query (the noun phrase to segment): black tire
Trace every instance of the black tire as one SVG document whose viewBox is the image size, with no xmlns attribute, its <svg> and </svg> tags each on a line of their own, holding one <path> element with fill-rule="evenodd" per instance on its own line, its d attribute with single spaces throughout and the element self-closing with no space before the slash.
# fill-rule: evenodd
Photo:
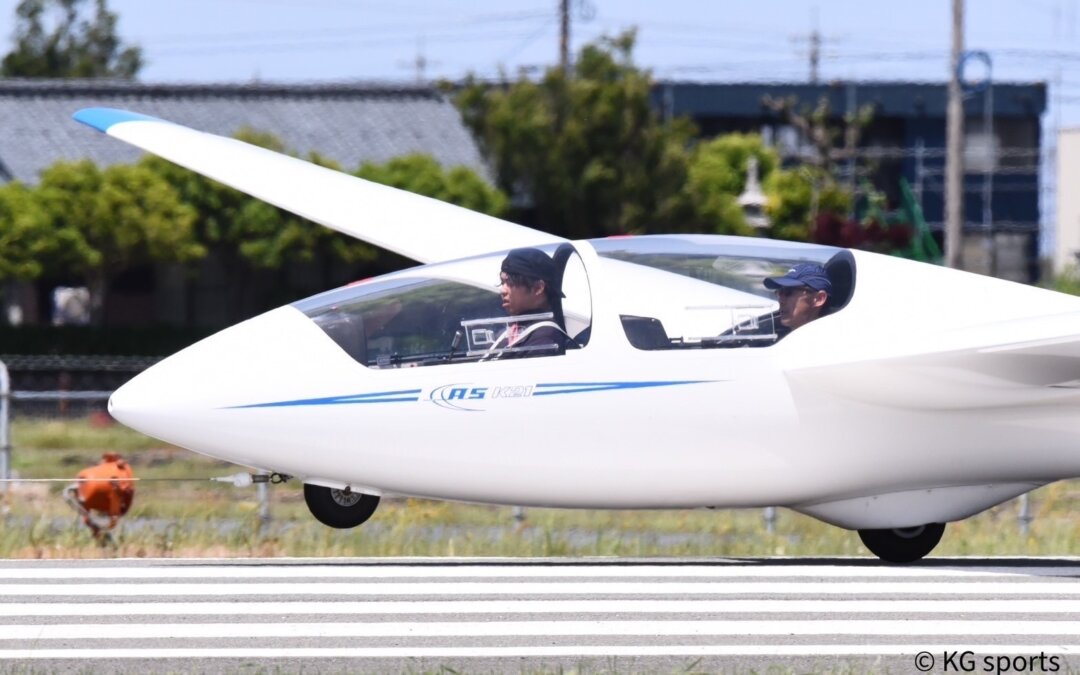
<svg viewBox="0 0 1080 675">
<path fill-rule="evenodd" d="M 374 513 L 380 501 L 380 497 L 356 492 L 350 492 L 309 484 L 304 484 L 304 497 L 310 511 L 315 518 L 325 525 L 341 529 L 353 528 L 367 521 Z"/>
<path fill-rule="evenodd" d="M 865 529 L 857 531 L 865 547 L 882 560 L 893 563 L 909 563 L 921 559 L 932 551 L 939 542 L 946 526 L 941 523 L 933 523 L 909 528 L 889 529 Z"/>
</svg>

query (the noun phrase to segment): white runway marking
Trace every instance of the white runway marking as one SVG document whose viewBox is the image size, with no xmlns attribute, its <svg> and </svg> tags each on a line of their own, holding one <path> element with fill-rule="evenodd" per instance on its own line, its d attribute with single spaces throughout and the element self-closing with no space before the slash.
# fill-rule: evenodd
<svg viewBox="0 0 1080 675">
<path fill-rule="evenodd" d="M 339 579 L 348 578 L 523 578 L 715 577 L 732 578 L 810 576 L 826 578 L 889 577 L 1055 576 L 1080 577 L 1080 563 L 1072 567 L 1055 566 L 1051 567 L 984 567 L 975 571 L 961 568 L 818 566 L 812 568 L 791 566 L 765 566 L 727 563 L 716 565 L 643 565 L 623 566 L 590 564 L 584 565 L 534 565 L 513 567 L 505 565 L 455 565 L 444 567 L 425 565 L 404 566 L 398 565 L 295 565 L 290 567 L 243 565 L 148 567 L 140 568 L 105 566 L 0 569 L 0 579 L 15 580 L 152 579 L 224 579 L 313 578 Z"/>
<path fill-rule="evenodd" d="M 709 636 L 846 635 L 906 636 L 969 635 L 988 636 L 1013 635 L 1080 636 L 1080 622 L 1063 621 L 995 622 L 979 621 L 835 620 L 787 621 L 571 621 L 432 622 L 288 623 L 134 624 L 53 624 L 41 626 L 4 626 L 0 640 L 98 640 L 122 636 L 127 639 L 185 639 L 319 637 L 391 637 L 592 636 Z"/>
<path fill-rule="evenodd" d="M 0 617 L 129 616 L 269 615 L 426 614 L 497 614 L 526 613 L 530 614 L 637 613 L 641 614 L 772 613 L 844 614 L 849 613 L 1005 614 L 1078 613 L 1077 601 L 1073 600 L 770 600 L 494 600 L 476 601 L 439 600 L 435 601 L 303 602 L 245 602 L 241 605 L 231 602 L 89 603 L 0 603 Z"/>
<path fill-rule="evenodd" d="M 582 656 L 878 656 L 886 655 L 912 656 L 920 650 L 910 645 L 676 645 L 642 646 L 549 646 L 495 647 L 323 648 L 237 648 L 167 649 L 163 648 L 121 649 L 0 650 L 0 659 L 145 659 L 240 658 L 246 659 L 377 658 L 460 658 Z M 1020 654 L 1037 654 L 1080 655 L 1080 646 L 1063 646 L 1039 647 L 1019 644 L 995 645 L 983 651 L 997 655 Z M 935 652 L 951 651 L 962 652 L 971 649 L 971 644 L 951 644 L 934 646 Z"/>
<path fill-rule="evenodd" d="M 872 667 L 907 672 L 919 651 L 943 659 L 946 652 L 974 650 L 978 655 L 1057 655 L 1061 672 L 1080 667 L 1080 562 L 946 567 L 894 567 L 860 562 L 798 565 L 788 561 L 731 561 L 701 565 L 516 563 L 448 564 L 362 561 L 318 565 L 262 560 L 234 564 L 160 561 L 36 563 L 0 562 L 0 664 L 31 660 L 87 661 L 108 668 L 118 660 L 137 670 L 177 670 L 158 659 L 185 659 L 182 669 L 229 670 L 220 659 L 245 659 L 270 669 L 307 660 L 346 672 L 400 672 L 448 667 L 469 672 L 470 659 L 485 659 L 483 670 L 545 671 L 561 668 L 582 669 L 580 659 L 597 658 L 596 668 L 609 667 L 611 657 L 635 657 L 633 668 L 669 671 L 687 666 L 706 671 L 759 669 L 801 658 L 872 657 Z"/>
<path fill-rule="evenodd" d="M 794 595 L 939 595 L 943 594 L 1030 595 L 1080 595 L 1080 583 L 943 581 L 938 583 L 920 582 L 903 583 L 889 582 L 667 582 L 660 579 L 640 582 L 463 582 L 299 583 L 286 580 L 281 583 L 146 583 L 16 584 L 0 585 L 0 597 L 79 597 L 102 596 L 116 597 L 235 596 L 267 595 L 282 596 L 313 595 L 340 597 L 352 596 L 419 595 L 506 595 L 520 594 L 539 595 Z"/>
</svg>

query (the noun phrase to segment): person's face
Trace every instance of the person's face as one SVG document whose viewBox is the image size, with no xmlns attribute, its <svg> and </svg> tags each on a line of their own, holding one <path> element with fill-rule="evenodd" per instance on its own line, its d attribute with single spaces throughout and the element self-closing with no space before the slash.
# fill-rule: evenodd
<svg viewBox="0 0 1080 675">
<path fill-rule="evenodd" d="M 515 316 L 547 310 L 547 302 L 545 292 L 545 282 L 538 280 L 530 284 L 515 285 L 510 282 L 505 273 L 500 273 L 500 293 L 502 301 L 502 306 L 508 315 Z"/>
<path fill-rule="evenodd" d="M 827 299 L 827 294 L 823 291 L 818 291 L 805 286 L 790 288 L 780 288 L 777 292 L 781 324 L 793 330 L 819 317 Z"/>
</svg>

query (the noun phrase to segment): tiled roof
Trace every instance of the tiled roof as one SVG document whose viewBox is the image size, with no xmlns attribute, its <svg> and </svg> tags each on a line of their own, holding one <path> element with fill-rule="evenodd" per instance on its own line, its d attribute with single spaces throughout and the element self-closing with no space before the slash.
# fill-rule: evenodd
<svg viewBox="0 0 1080 675">
<path fill-rule="evenodd" d="M 291 151 L 303 156 L 314 150 L 353 171 L 362 161 L 383 162 L 393 157 L 414 152 L 429 153 L 445 167 L 464 165 L 490 177 L 475 143 L 452 103 L 442 94 L 429 87 L 382 84 L 344 84 L 292 85 L 254 83 L 237 85 L 173 84 L 166 85 L 94 80 L 28 80 L 0 79 L 0 179 L 35 183 L 41 170 L 58 160 L 92 159 L 100 165 L 136 161 L 140 151 L 75 122 L 70 115 L 81 108 L 99 106 L 121 108 L 157 117 L 205 131 L 230 136 L 243 127 L 274 134 Z"/>
</svg>

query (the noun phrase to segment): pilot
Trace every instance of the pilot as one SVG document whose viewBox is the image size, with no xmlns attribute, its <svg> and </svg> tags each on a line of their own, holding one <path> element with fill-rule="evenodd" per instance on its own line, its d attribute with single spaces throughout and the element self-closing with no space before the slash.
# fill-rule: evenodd
<svg viewBox="0 0 1080 675">
<path fill-rule="evenodd" d="M 556 268 L 552 258 L 542 251 L 534 248 L 518 248 L 510 251 L 502 263 L 500 275 L 500 292 L 503 309 L 511 316 L 524 316 L 538 314 L 552 313 L 554 307 L 564 295 L 559 287 L 556 277 Z M 551 319 L 535 319 L 511 323 L 495 344 L 495 348 L 504 350 L 499 358 L 562 354 L 571 342 L 569 336 Z"/>
<path fill-rule="evenodd" d="M 782 276 L 766 278 L 764 284 L 766 288 L 776 291 L 779 304 L 779 321 L 782 327 L 777 329 L 777 333 L 782 336 L 822 316 L 826 311 L 829 295 L 832 291 L 832 284 L 823 266 L 815 263 L 798 263 Z"/>
</svg>

